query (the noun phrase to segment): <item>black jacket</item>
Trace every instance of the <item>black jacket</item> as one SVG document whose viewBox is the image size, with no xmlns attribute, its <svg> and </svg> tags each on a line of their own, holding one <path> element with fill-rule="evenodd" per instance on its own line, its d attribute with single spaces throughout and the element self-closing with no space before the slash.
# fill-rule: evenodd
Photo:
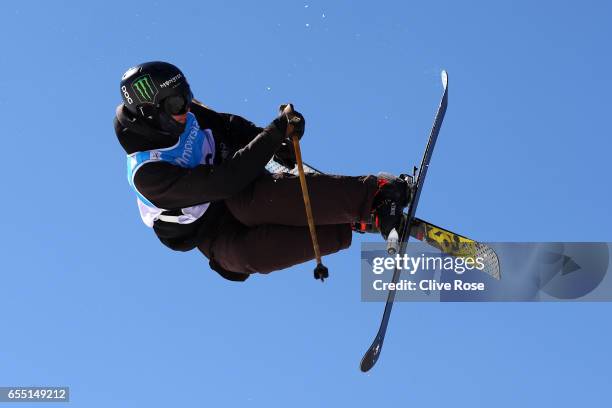
<svg viewBox="0 0 612 408">
<path fill-rule="evenodd" d="M 216 155 L 213 166 L 201 165 L 194 168 L 185 168 L 161 161 L 144 164 L 135 175 L 134 182 L 139 191 L 157 207 L 170 210 L 169 214 L 174 215 L 179 209 L 209 202 L 211 206 L 200 219 L 191 224 L 179 224 L 156 221 L 154 225 L 155 232 L 160 240 L 167 246 L 175 250 L 186 251 L 193 249 L 207 236 L 214 236 L 225 218 L 231 216 L 223 203 L 224 200 L 240 192 L 264 171 L 265 166 L 281 145 L 284 136 L 274 127 L 260 128 L 240 116 L 215 112 L 195 100 L 191 105 L 191 111 L 196 117 L 201 128 L 211 130 L 215 140 Z M 115 131 L 118 139 L 127 154 L 172 146 L 176 143 L 176 139 L 156 129 L 145 120 L 133 118 L 123 105 L 119 105 L 114 122 Z"/>
</svg>

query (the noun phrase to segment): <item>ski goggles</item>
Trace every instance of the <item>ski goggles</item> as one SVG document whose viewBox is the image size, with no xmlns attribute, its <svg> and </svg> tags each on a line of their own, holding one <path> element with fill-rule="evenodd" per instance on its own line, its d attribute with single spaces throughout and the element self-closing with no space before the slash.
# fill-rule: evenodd
<svg viewBox="0 0 612 408">
<path fill-rule="evenodd" d="M 163 100 L 162 105 L 164 111 L 171 115 L 181 115 L 186 113 L 193 97 L 190 91 L 188 95 L 176 95 L 168 97 Z"/>
</svg>

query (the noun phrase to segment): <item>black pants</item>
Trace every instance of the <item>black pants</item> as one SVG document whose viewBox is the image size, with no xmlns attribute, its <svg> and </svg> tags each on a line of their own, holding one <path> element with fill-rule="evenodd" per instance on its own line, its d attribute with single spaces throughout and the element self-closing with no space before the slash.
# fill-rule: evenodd
<svg viewBox="0 0 612 408">
<path fill-rule="evenodd" d="M 226 218 L 215 237 L 205 240 L 198 248 L 210 259 L 228 271 L 243 273 L 267 273 L 314 259 L 314 253 L 308 227 L 299 178 L 289 174 L 268 174 L 259 178 L 239 194 L 224 202 L 232 215 Z M 321 253 L 327 255 L 349 247 L 352 239 L 351 224 L 369 219 L 373 199 L 377 189 L 377 178 L 373 176 L 352 177 L 317 174 L 307 174 L 307 182 Z"/>
</svg>

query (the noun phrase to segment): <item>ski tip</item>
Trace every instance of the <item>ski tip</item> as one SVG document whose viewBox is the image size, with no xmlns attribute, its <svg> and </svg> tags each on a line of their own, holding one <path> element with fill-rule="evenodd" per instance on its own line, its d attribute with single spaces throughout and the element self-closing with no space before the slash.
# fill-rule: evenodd
<svg viewBox="0 0 612 408">
<path fill-rule="evenodd" d="M 377 356 L 373 356 L 369 353 L 365 353 L 367 354 L 362 358 L 362 360 L 360 364 L 360 368 L 361 372 L 365 373 L 369 371 L 375 364 L 377 360 Z"/>
<path fill-rule="evenodd" d="M 384 336 L 381 340 L 380 334 L 378 334 L 374 341 L 363 357 L 360 364 L 360 368 L 363 373 L 368 372 L 376 363 L 379 357 L 382 346 L 382 341 L 384 340 Z"/>
<path fill-rule="evenodd" d="M 442 82 L 444 88 L 447 88 L 448 84 L 448 74 L 446 70 L 442 70 L 441 74 L 441 78 Z"/>
</svg>

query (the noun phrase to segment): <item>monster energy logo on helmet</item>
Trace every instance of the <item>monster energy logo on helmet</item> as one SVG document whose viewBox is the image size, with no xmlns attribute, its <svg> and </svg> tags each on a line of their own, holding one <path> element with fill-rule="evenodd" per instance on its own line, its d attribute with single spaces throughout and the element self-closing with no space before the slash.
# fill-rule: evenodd
<svg viewBox="0 0 612 408">
<path fill-rule="evenodd" d="M 139 99 L 143 103 L 153 103 L 158 92 L 149 74 L 146 74 L 136 79 L 131 85 Z"/>
</svg>

